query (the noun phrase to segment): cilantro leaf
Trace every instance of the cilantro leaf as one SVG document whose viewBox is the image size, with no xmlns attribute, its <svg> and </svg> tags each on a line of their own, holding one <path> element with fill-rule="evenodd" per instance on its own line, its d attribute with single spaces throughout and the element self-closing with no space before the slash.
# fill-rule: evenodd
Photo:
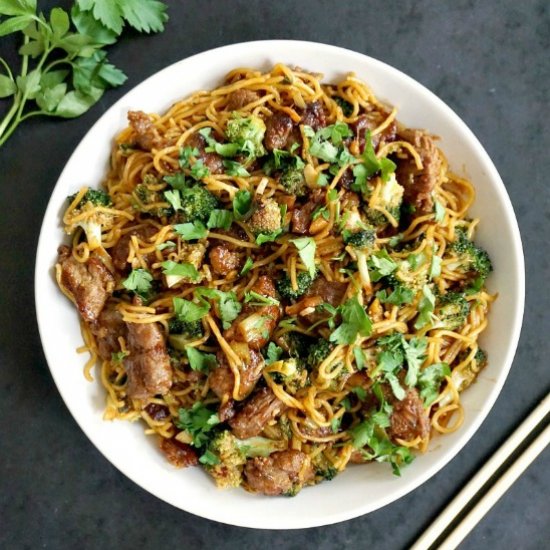
<svg viewBox="0 0 550 550">
<path fill-rule="evenodd" d="M 177 297 L 173 298 L 173 304 L 174 312 L 178 319 L 183 322 L 192 322 L 200 320 L 207 314 L 210 309 L 210 305 L 204 301 L 199 304 Z"/>
<path fill-rule="evenodd" d="M 117 0 L 124 18 L 129 25 L 139 31 L 147 33 L 154 32 L 160 32 L 164 30 L 164 24 L 168 19 L 166 12 L 166 5 L 162 2 L 154 0 Z"/>
<path fill-rule="evenodd" d="M 226 170 L 226 174 L 232 176 L 243 177 L 247 177 L 251 175 L 249 173 L 243 165 L 238 162 L 229 160 L 224 160 L 223 163 Z"/>
<path fill-rule="evenodd" d="M 178 419 L 175 423 L 177 427 L 185 431 L 191 435 L 193 439 L 192 444 L 196 447 L 203 447 L 209 440 L 209 433 L 216 425 L 221 422 L 216 412 L 207 407 L 200 402 L 196 402 L 190 409 L 179 408 Z"/>
<path fill-rule="evenodd" d="M 434 250 L 434 254 L 432 255 L 429 273 L 429 278 L 432 279 L 441 275 L 441 267 L 442 259 L 440 256 L 436 255 Z"/>
<path fill-rule="evenodd" d="M 365 368 L 366 364 L 366 358 L 364 353 L 362 349 L 358 346 L 353 348 L 353 352 L 356 364 L 358 370 L 361 370 Z"/>
<path fill-rule="evenodd" d="M 173 261 L 169 260 L 168 261 L 162 262 L 163 272 L 164 275 L 171 275 L 178 276 L 195 281 L 199 279 L 200 275 L 195 266 L 187 262 L 177 263 Z"/>
<path fill-rule="evenodd" d="M 221 228 L 228 230 L 233 222 L 233 214 L 231 211 L 220 209 L 214 209 L 210 214 L 209 218 L 207 222 L 208 229 Z"/>
<path fill-rule="evenodd" d="M 266 365 L 269 365 L 279 360 L 283 353 L 283 349 L 278 346 L 273 342 L 269 342 L 268 348 L 267 349 L 265 361 Z"/>
<path fill-rule="evenodd" d="M 422 292 L 422 297 L 419 303 L 419 314 L 416 320 L 414 325 L 415 329 L 420 329 L 427 325 L 431 322 L 433 313 L 435 306 L 435 297 L 433 293 L 428 285 L 424 285 Z"/>
<path fill-rule="evenodd" d="M 298 249 L 299 255 L 304 265 L 308 270 L 310 277 L 315 277 L 316 271 L 315 259 L 316 247 L 316 243 L 314 239 L 310 237 L 301 237 L 303 238 L 292 239 L 290 240 L 296 247 Z"/>
<path fill-rule="evenodd" d="M 252 196 L 250 192 L 246 190 L 238 190 L 233 199 L 233 208 L 235 219 L 240 220 L 247 216 L 251 209 L 252 203 Z"/>
<path fill-rule="evenodd" d="M 372 322 L 366 313 L 364 308 L 359 302 L 356 296 L 348 300 L 339 308 L 342 318 L 342 322 L 338 328 L 331 333 L 329 341 L 339 344 L 353 344 L 358 335 L 369 337 L 372 331 Z"/>
<path fill-rule="evenodd" d="M 382 277 L 387 276 L 394 272 L 397 268 L 397 264 L 389 255 L 387 251 L 385 249 L 375 252 L 369 257 L 368 263 L 370 279 L 374 282 L 379 281 Z"/>
<path fill-rule="evenodd" d="M 242 276 L 249 272 L 252 267 L 254 263 L 254 260 L 249 256 L 248 256 L 242 269 L 239 275 Z"/>
<path fill-rule="evenodd" d="M 122 283 L 125 288 L 144 298 L 147 298 L 152 287 L 153 278 L 150 272 L 145 269 L 140 268 L 138 269 L 133 269 L 127 278 Z"/>
<path fill-rule="evenodd" d="M 399 306 L 405 304 L 409 304 L 413 302 L 414 296 L 414 291 L 402 285 L 396 285 L 391 293 L 388 294 L 387 289 L 383 289 L 377 292 L 376 296 L 380 301 L 382 303 L 387 303 Z"/>
<path fill-rule="evenodd" d="M 224 329 L 227 329 L 232 321 L 236 319 L 242 308 L 242 304 L 239 302 L 235 292 L 230 290 L 226 292 L 216 289 L 204 287 L 195 288 L 195 295 L 201 298 L 204 297 L 217 301 L 218 303 L 219 314 L 224 326 Z"/>
<path fill-rule="evenodd" d="M 445 208 L 438 200 L 434 201 L 434 219 L 437 223 L 441 223 L 444 219 L 445 213 L 446 212 Z"/>
<path fill-rule="evenodd" d="M 275 241 L 278 236 L 282 233 L 282 229 L 277 230 L 270 233 L 260 233 L 256 238 L 256 243 L 260 245 L 265 244 L 263 243 L 271 242 Z"/>
<path fill-rule="evenodd" d="M 204 465 L 213 466 L 220 464 L 221 461 L 219 457 L 214 453 L 211 450 L 207 449 L 199 458 L 199 462 Z"/>
<path fill-rule="evenodd" d="M 420 389 L 420 394 L 426 406 L 430 405 L 437 397 L 439 393 L 439 388 L 444 378 L 451 375 L 449 364 L 442 362 L 433 364 L 421 371 L 418 377 L 418 385 Z"/>
<path fill-rule="evenodd" d="M 174 189 L 175 190 L 164 191 L 164 196 L 166 200 L 172 207 L 175 211 L 182 210 L 181 194 L 178 190 Z"/>
<path fill-rule="evenodd" d="M 427 347 L 427 338 L 412 337 L 409 341 L 403 339 L 403 347 L 408 367 L 405 379 L 405 384 L 410 387 L 416 386 L 419 371 L 422 364 L 426 357 L 425 354 Z"/>
<path fill-rule="evenodd" d="M 216 367 L 217 363 L 216 357 L 214 354 L 210 354 L 204 353 L 190 346 L 186 346 L 185 349 L 189 362 L 191 369 L 195 371 L 206 372 Z"/>
<path fill-rule="evenodd" d="M 205 238 L 207 234 L 207 230 L 203 223 L 199 221 L 194 222 L 179 224 L 173 226 L 174 231 L 184 240 L 192 240 Z"/>
</svg>

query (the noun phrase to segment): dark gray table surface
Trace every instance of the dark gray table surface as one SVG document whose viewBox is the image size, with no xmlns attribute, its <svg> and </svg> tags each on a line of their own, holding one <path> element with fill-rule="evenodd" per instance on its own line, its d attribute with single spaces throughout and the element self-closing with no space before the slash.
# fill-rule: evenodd
<svg viewBox="0 0 550 550">
<path fill-rule="evenodd" d="M 35 119 L 24 124 L 0 151 L 0 327 L 0 548 L 259 548 L 308 548 L 371 547 L 396 549 L 408 547 L 464 483 L 468 481 L 546 393 L 550 385 L 549 270 L 547 240 L 550 219 L 548 103 L 550 84 L 550 12 L 547 1 L 363 1 L 184 1 L 170 1 L 170 20 L 164 33 L 148 37 L 129 34 L 110 50 L 110 59 L 130 76 L 124 87 L 109 91 L 91 111 L 76 120 Z M 35 321 L 33 287 L 34 257 L 42 216 L 58 176 L 76 145 L 99 116 L 117 99 L 144 78 L 171 63 L 195 53 L 229 43 L 269 38 L 291 38 L 324 42 L 353 49 L 389 63 L 418 80 L 446 101 L 479 137 L 503 178 L 519 221 L 526 258 L 527 300 L 521 341 L 510 375 L 492 412 L 463 451 L 432 479 L 404 498 L 372 514 L 332 526 L 300 531 L 257 531 L 223 525 L 186 514 L 153 497 L 124 477 L 100 455 L 74 422 L 56 390 L 42 352 Z M 526 549 L 544 548 L 550 539 L 550 451 L 543 453 L 462 544 L 462 548 L 498 547 Z M 15 43 L 8 38 L 0 38 L 0 55 L 14 61 Z M 70 2 L 38 2 L 43 9 Z"/>
</svg>

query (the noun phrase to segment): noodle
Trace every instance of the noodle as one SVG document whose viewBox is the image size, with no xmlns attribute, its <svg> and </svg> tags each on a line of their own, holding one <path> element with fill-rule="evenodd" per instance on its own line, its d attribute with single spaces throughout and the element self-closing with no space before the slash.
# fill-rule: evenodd
<svg viewBox="0 0 550 550">
<path fill-rule="evenodd" d="M 478 344 L 493 297 L 483 285 L 492 265 L 486 253 L 472 242 L 479 220 L 465 217 L 476 196 L 471 182 L 450 172 L 445 157 L 428 133 L 403 127 L 397 120 L 397 110 L 383 103 L 352 73 L 336 84 L 322 84 L 320 75 L 278 64 L 268 73 L 240 68 L 232 70 L 221 87 L 196 93 L 177 102 L 163 115 L 129 114 L 130 125 L 117 136 L 104 186 L 107 196 L 84 186 L 70 198 L 63 220 L 72 245 L 61 249 L 55 275 L 62 292 L 79 308 L 84 345 L 77 350 L 90 352 L 84 371 L 87 381 L 95 364 L 106 393 L 105 419 L 144 420 L 146 434 L 157 434 L 167 458 L 178 467 L 201 461 L 220 487 L 243 485 L 246 489 L 271 494 L 295 494 L 302 486 L 330 479 L 350 463 L 389 461 L 395 472 L 427 449 L 432 436 L 457 431 L 465 418 L 460 396 L 487 362 Z M 300 465 L 287 485 L 272 487 L 255 477 L 255 468 L 265 476 L 282 456 L 293 457 Z M 236 440 L 259 436 L 270 451 L 235 450 Z M 152 390 L 161 366 L 171 379 Z"/>
</svg>

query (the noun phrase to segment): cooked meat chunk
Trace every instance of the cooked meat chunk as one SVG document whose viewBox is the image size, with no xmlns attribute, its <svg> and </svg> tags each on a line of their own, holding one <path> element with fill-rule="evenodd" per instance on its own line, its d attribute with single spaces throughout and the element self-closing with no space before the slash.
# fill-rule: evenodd
<svg viewBox="0 0 550 550">
<path fill-rule="evenodd" d="M 231 251 L 227 246 L 219 245 L 214 247 L 210 250 L 209 255 L 210 263 L 213 271 L 218 274 L 225 276 L 229 274 L 230 272 L 239 268 L 241 263 L 239 252 Z"/>
<path fill-rule="evenodd" d="M 291 226 L 292 233 L 305 234 L 309 233 L 309 228 L 311 224 L 313 212 L 324 203 L 324 193 L 321 189 L 313 191 L 309 194 L 308 201 L 304 204 L 297 203 L 292 211 Z"/>
<path fill-rule="evenodd" d="M 141 399 L 158 394 L 164 395 L 170 388 L 172 384 L 172 371 L 163 333 L 158 323 L 127 323 L 128 331 L 128 339 L 127 343 L 130 354 L 124 360 L 124 364 L 128 376 L 127 388 L 128 397 Z"/>
<path fill-rule="evenodd" d="M 397 161 L 396 177 L 398 182 L 404 187 L 404 200 L 415 207 L 418 214 L 425 214 L 433 211 L 433 200 L 432 193 L 440 177 L 441 159 L 436 145 L 432 137 L 419 130 L 411 130 L 407 129 L 399 133 L 398 137 L 412 144 L 418 152 L 422 161 L 423 167 L 420 171 L 412 158 Z"/>
<path fill-rule="evenodd" d="M 395 400 L 393 403 L 393 411 L 390 420 L 391 421 L 390 434 L 392 438 L 398 438 L 404 440 L 411 440 L 419 436 L 423 438 L 429 434 L 430 428 L 430 420 L 424 409 L 423 404 L 416 389 L 409 389 L 403 401 Z"/>
<path fill-rule="evenodd" d="M 258 306 L 245 304 L 241 313 L 224 333 L 225 340 L 236 340 L 242 342 L 246 342 L 251 349 L 258 350 L 265 346 L 269 340 L 278 323 L 281 313 L 280 306 L 276 304 L 272 305 Z M 261 275 L 251 288 L 251 290 L 263 296 L 268 297 L 275 298 L 276 295 L 275 286 L 271 277 Z"/>
<path fill-rule="evenodd" d="M 169 417 L 170 415 L 169 409 L 166 406 L 155 403 L 149 403 L 144 409 L 147 414 L 155 421 L 160 421 L 165 419 Z"/>
<path fill-rule="evenodd" d="M 201 159 L 209 170 L 211 174 L 220 174 L 224 172 L 223 158 L 215 152 L 205 152 L 206 145 L 206 141 L 202 135 L 197 133 L 190 136 L 185 145 L 198 149 L 199 153 L 199 159 Z"/>
<path fill-rule="evenodd" d="M 303 452 L 296 450 L 286 450 L 273 453 L 267 457 L 258 457 L 248 460 L 245 466 L 244 473 L 248 487 L 252 491 L 272 496 L 285 494 L 292 495 L 299 491 L 304 485 L 313 480 L 314 472 L 308 456 Z"/>
<path fill-rule="evenodd" d="M 330 282 L 323 276 L 318 276 L 312 284 L 307 293 L 308 296 L 320 296 L 323 300 L 323 302 L 328 303 L 334 306 L 337 306 L 341 304 L 344 298 L 348 285 L 347 283 L 334 281 Z"/>
<path fill-rule="evenodd" d="M 275 149 L 284 149 L 286 145 L 293 128 L 293 123 L 291 118 L 284 112 L 277 111 L 270 117 L 266 121 L 266 131 L 264 141 L 265 146 L 267 150 L 272 151 Z"/>
<path fill-rule="evenodd" d="M 140 241 L 145 241 L 157 233 L 157 229 L 151 225 L 145 225 L 132 230 L 124 234 L 109 251 L 113 261 L 113 264 L 117 270 L 124 272 L 129 268 L 128 259 L 130 248 L 130 243 L 132 236 L 136 236 Z M 147 262 L 155 262 L 155 254 L 148 254 L 146 258 Z"/>
<path fill-rule="evenodd" d="M 295 208 L 292 212 L 291 224 L 291 228 L 293 233 L 302 234 L 308 234 L 312 219 L 312 215 L 317 206 L 314 202 L 309 202 L 304 205 Z"/>
<path fill-rule="evenodd" d="M 304 125 L 312 127 L 316 131 L 326 126 L 325 114 L 321 102 L 316 101 L 307 105 L 303 113 L 300 123 Z"/>
<path fill-rule="evenodd" d="M 231 111 L 238 110 L 253 102 L 257 101 L 260 97 L 259 93 L 255 91 L 244 89 L 238 89 L 231 93 L 228 98 L 227 109 Z"/>
<path fill-rule="evenodd" d="M 260 377 L 264 366 L 264 360 L 262 355 L 258 351 L 250 349 L 247 344 L 240 342 L 229 342 L 232 348 L 238 356 L 241 361 L 241 365 L 239 366 L 240 382 L 239 391 L 237 399 L 240 400 L 245 399 L 252 391 L 256 383 Z M 221 399 L 225 396 L 233 397 L 233 390 L 235 382 L 235 377 L 229 365 L 224 352 L 220 350 L 217 354 L 218 367 L 211 372 L 209 380 L 210 387 L 215 394 Z"/>
<path fill-rule="evenodd" d="M 169 439 L 161 437 L 159 445 L 161 450 L 172 465 L 178 468 L 183 468 L 196 465 L 198 464 L 198 456 L 193 447 L 174 438 Z"/>
<path fill-rule="evenodd" d="M 358 147 L 359 153 L 364 153 L 366 136 L 367 131 L 371 131 L 378 127 L 382 121 L 376 121 L 363 114 L 353 123 L 349 125 L 354 134 L 354 138 Z M 387 128 L 375 135 L 370 137 L 375 150 L 387 143 L 395 140 L 397 127 L 396 123 L 392 122 Z"/>
<path fill-rule="evenodd" d="M 234 434 L 240 439 L 244 439 L 259 435 L 266 425 L 282 413 L 286 407 L 275 395 L 271 389 L 263 388 L 248 399 L 244 406 L 229 422 Z"/>
<path fill-rule="evenodd" d="M 92 322 L 97 319 L 107 300 L 113 291 L 115 283 L 112 273 L 98 257 L 93 255 L 85 262 L 79 262 L 72 256 L 70 247 L 60 246 L 58 250 L 58 261 L 61 266 L 61 285 L 73 296 L 78 310 L 85 321 Z"/>
<path fill-rule="evenodd" d="M 140 148 L 146 151 L 150 151 L 154 148 L 158 148 L 162 146 L 162 139 L 154 124 L 148 115 L 141 111 L 128 111 L 128 120 L 136 135 L 136 145 Z"/>
<path fill-rule="evenodd" d="M 235 408 L 235 404 L 234 400 L 230 399 L 218 408 L 218 416 L 221 422 L 226 422 L 235 416 L 236 413 Z"/>
<path fill-rule="evenodd" d="M 127 330 L 126 324 L 123 320 L 114 303 L 107 302 L 96 320 L 89 325 L 92 333 L 94 334 L 98 350 L 99 357 L 104 360 L 111 360 L 112 354 L 120 351 L 120 344 L 117 338 L 122 337 L 126 338 Z"/>
</svg>

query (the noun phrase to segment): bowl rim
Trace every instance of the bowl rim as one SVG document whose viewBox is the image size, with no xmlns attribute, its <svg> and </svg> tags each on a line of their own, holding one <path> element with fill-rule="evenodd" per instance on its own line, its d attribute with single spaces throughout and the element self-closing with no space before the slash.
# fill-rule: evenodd
<svg viewBox="0 0 550 550">
<path fill-rule="evenodd" d="M 85 133 L 67 161 L 52 190 L 41 226 L 36 255 L 34 285 L 37 322 L 42 345 L 49 369 L 62 399 L 79 426 L 99 452 L 122 473 L 143 489 L 175 507 L 204 518 L 242 527 L 276 529 L 293 529 L 314 527 L 336 523 L 369 513 L 401 498 L 421 485 L 439 471 L 458 454 L 479 428 L 490 412 L 507 378 L 518 344 L 524 312 L 525 294 L 525 284 L 524 257 L 518 224 L 509 196 L 497 170 L 487 153 L 473 132 L 450 107 L 426 87 L 398 69 L 370 56 L 344 48 L 318 42 L 294 40 L 259 40 L 232 44 L 203 51 L 171 64 L 138 83 L 106 110 Z M 488 173 L 487 178 L 492 180 L 503 204 L 512 237 L 511 245 L 517 297 L 515 304 L 516 314 L 511 322 L 510 337 L 502 368 L 492 390 L 469 426 L 460 430 L 461 434 L 453 446 L 447 461 L 441 459 L 412 479 L 408 480 L 397 493 L 378 499 L 376 506 L 366 506 L 350 511 L 336 511 L 328 517 L 318 518 L 301 518 L 281 524 L 271 521 L 248 521 L 220 514 L 215 510 L 194 510 L 192 506 L 184 507 L 181 502 L 162 493 L 160 488 L 154 487 L 127 471 L 124 464 L 110 456 L 109 448 L 99 443 L 84 423 L 65 390 L 58 371 L 53 366 L 55 362 L 44 335 L 44 327 L 47 322 L 47 313 L 40 303 L 41 282 L 47 274 L 41 267 L 48 264 L 46 257 L 47 246 L 45 229 L 50 219 L 59 212 L 59 205 L 52 200 L 57 186 L 64 178 L 72 158 L 79 153 L 87 136 L 105 119 L 115 115 L 129 95 L 147 86 L 150 81 L 177 69 L 184 64 L 202 58 L 239 52 L 244 48 L 255 48 L 259 56 L 264 52 L 272 53 L 280 48 L 306 50 L 319 56 L 325 52 L 339 54 L 349 59 L 351 64 L 355 61 L 373 65 L 403 80 L 442 109 L 455 127 L 459 128 L 475 147 L 481 163 Z"/>
</svg>

